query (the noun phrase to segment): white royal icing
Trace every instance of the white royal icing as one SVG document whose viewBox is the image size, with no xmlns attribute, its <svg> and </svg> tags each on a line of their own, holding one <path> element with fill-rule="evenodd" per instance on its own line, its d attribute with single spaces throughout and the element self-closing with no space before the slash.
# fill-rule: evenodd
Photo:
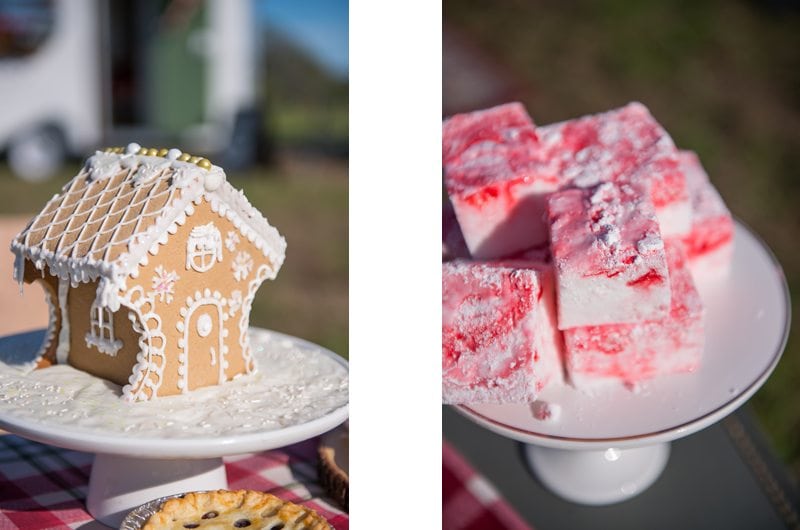
<svg viewBox="0 0 800 530">
<path fill-rule="evenodd" d="M 68 280 L 59 278 L 58 291 L 58 296 L 59 308 L 61 316 L 61 325 L 56 353 L 56 362 L 59 364 L 66 364 L 68 359 L 70 336 L 70 326 L 69 317 L 67 309 L 67 302 L 70 283 Z"/>
<path fill-rule="evenodd" d="M 235 190 L 227 181 L 221 168 L 213 166 L 207 170 L 191 163 L 177 160 L 181 152 L 173 148 L 164 158 L 136 154 L 141 147 L 132 143 L 124 154 L 98 152 L 87 160 L 85 168 L 48 202 L 44 209 L 12 243 L 11 248 L 15 255 L 14 277 L 22 285 L 26 259 L 38 270 L 59 277 L 59 309 L 62 316 L 56 358 L 61 365 L 67 361 L 70 331 L 67 310 L 67 299 L 70 285 L 98 281 L 95 303 L 114 312 L 126 307 L 135 331 L 139 334 L 139 351 L 129 382 L 121 391 L 126 401 L 148 400 L 155 396 L 163 378 L 165 338 L 161 328 L 161 317 L 155 307 L 155 300 L 169 304 L 173 294 L 169 286 L 146 293 L 141 287 L 128 289 L 128 277 L 137 278 L 141 265 L 145 267 L 194 212 L 196 206 L 206 201 L 214 212 L 226 218 L 234 225 L 236 232 L 226 234 L 234 246 L 245 237 L 269 260 L 269 266 L 262 265 L 241 304 L 240 329 L 245 330 L 254 291 L 263 279 L 275 277 L 284 260 L 286 241 L 249 202 L 241 191 Z M 123 191 L 136 194 L 144 185 L 160 191 L 151 197 L 151 191 L 143 192 L 144 204 L 137 201 L 135 207 L 145 212 L 150 201 L 156 199 L 164 206 L 145 215 L 153 222 L 147 229 L 139 229 L 144 216 L 127 216 L 124 223 L 107 212 L 127 213 L 132 204 L 123 203 Z M 83 216 L 60 210 L 75 206 L 63 198 L 73 190 L 88 207 L 79 209 Z M 222 242 L 218 230 L 216 235 L 199 237 L 203 246 L 212 241 L 217 262 L 222 260 Z M 254 265 L 251 261 L 239 265 L 238 275 L 248 277 Z M 127 227 L 128 237 L 118 237 L 122 226 Z M 52 218 L 69 218 L 66 224 L 52 222 Z M 248 356 L 247 371 L 254 371 L 255 365 Z M 78 237 L 61 237 L 67 229 Z M 225 348 L 215 354 L 224 361 Z M 111 250 L 123 247 L 123 252 L 115 251 L 111 260 Z M 35 227 L 38 239 L 30 239 Z M 221 372 L 227 363 L 219 362 Z M 103 193 L 111 187 L 114 193 Z M 241 343 L 247 342 L 242 332 Z"/>
<path fill-rule="evenodd" d="M 232 252 L 235 251 L 236 247 L 240 241 L 238 234 L 234 231 L 228 231 L 225 240 L 225 245 L 227 249 Z"/>
<path fill-rule="evenodd" d="M 139 336 L 139 352 L 136 357 L 136 361 L 127 385 L 122 388 L 122 396 L 125 401 L 144 401 L 156 397 L 157 391 L 163 380 L 163 373 L 166 360 L 164 351 L 166 343 L 166 338 L 162 330 L 162 324 L 161 317 L 156 313 L 153 295 L 145 295 L 141 285 L 129 290 L 121 300 L 121 304 L 129 310 L 129 316 L 134 330 Z"/>
<path fill-rule="evenodd" d="M 42 288 L 48 308 L 48 325 L 42 345 L 36 355 L 35 360 L 37 362 L 41 360 L 52 344 L 56 337 L 56 331 L 57 315 L 59 310 L 57 306 L 58 302 L 51 293 L 50 289 L 46 286 L 43 285 Z"/>
<path fill-rule="evenodd" d="M 207 170 L 193 164 L 176 160 L 177 149 L 169 152 L 166 158 L 131 154 L 132 144 L 127 154 L 119 154 L 98 152 L 88 159 L 85 169 L 64 187 L 61 194 L 54 196 L 42 212 L 31 222 L 30 227 L 37 226 L 38 221 L 49 218 L 53 210 L 61 209 L 62 197 L 86 178 L 95 181 L 111 182 L 113 177 L 125 171 L 125 178 L 136 186 L 135 169 L 143 165 L 173 170 L 165 206 L 158 211 L 155 223 L 146 230 L 134 230 L 127 239 L 118 241 L 114 236 L 120 227 L 112 223 L 100 228 L 111 237 L 95 239 L 86 257 L 73 257 L 75 246 L 92 235 L 81 231 L 77 239 L 63 248 L 45 247 L 43 241 L 61 241 L 61 235 L 52 223 L 42 240 L 33 245 L 29 240 L 30 230 L 26 229 L 13 241 L 11 247 L 15 255 L 15 279 L 22 283 L 25 259 L 29 259 L 37 270 L 44 270 L 46 265 L 51 274 L 75 283 L 99 281 L 97 300 L 100 305 L 109 307 L 115 311 L 120 308 L 122 293 L 127 291 L 126 277 L 137 275 L 139 266 L 148 262 L 147 254 L 157 255 L 159 246 L 166 244 L 169 238 L 194 210 L 194 205 L 207 201 L 214 212 L 229 219 L 240 233 L 256 246 L 272 263 L 273 279 L 283 262 L 286 245 L 285 240 L 249 202 L 241 191 L 235 190 L 227 181 L 221 168 L 214 166 Z M 111 240 L 116 244 L 124 244 L 128 251 L 113 260 L 95 259 L 91 256 L 99 252 L 107 257 Z M 163 178 L 162 172 L 145 180 Z M 124 158 L 129 168 L 122 168 L 121 162 Z M 106 247 L 98 248 L 100 240 L 105 241 Z M 206 185 L 218 179 L 218 185 Z M 84 223 L 87 232 L 92 223 Z M 103 193 L 101 188 L 94 197 L 98 197 Z"/>
<path fill-rule="evenodd" d="M 203 314 L 198 317 L 197 324 L 197 331 L 200 337 L 207 337 L 211 332 L 213 324 L 210 314 Z"/>
<path fill-rule="evenodd" d="M 241 250 L 235 257 L 232 263 L 231 268 L 236 281 L 244 281 L 249 275 L 254 265 L 253 259 L 249 253 Z"/>
<path fill-rule="evenodd" d="M 121 340 L 115 338 L 114 334 L 113 313 L 107 308 L 94 304 L 90 311 L 91 319 L 90 326 L 90 330 L 85 336 L 85 341 L 88 347 L 94 347 L 101 352 L 115 358 L 123 344 Z"/>
<path fill-rule="evenodd" d="M 248 373 L 252 373 L 256 371 L 256 365 L 252 355 L 252 351 L 248 339 L 248 331 L 250 311 L 256 292 L 263 281 L 267 278 L 274 277 L 274 273 L 267 265 L 261 265 L 258 269 L 254 279 L 249 283 L 247 293 L 242 303 L 239 325 L 240 334 L 239 339 L 240 345 L 245 362 L 245 366 Z"/>
<path fill-rule="evenodd" d="M 154 299 L 158 299 L 160 302 L 164 302 L 168 305 L 172 302 L 176 283 L 180 278 L 175 270 L 167 272 L 163 265 L 158 265 L 155 269 L 155 274 L 152 278 L 152 289 L 150 292 Z"/>
<path fill-rule="evenodd" d="M 227 302 L 218 290 L 212 291 L 207 288 L 202 292 L 196 291 L 194 297 L 187 297 L 185 307 L 180 308 L 180 313 L 184 320 L 177 321 L 176 328 L 184 335 L 178 341 L 179 352 L 178 357 L 179 364 L 178 369 L 179 378 L 177 384 L 182 393 L 189 392 L 189 349 L 192 342 L 189 337 L 192 317 L 201 307 L 209 310 L 216 315 L 219 326 L 216 339 L 218 346 L 210 351 L 211 358 L 210 365 L 218 365 L 218 383 L 226 382 L 225 369 L 230 365 L 224 356 L 229 352 L 225 340 L 228 335 L 228 330 L 224 328 L 224 323 L 228 318 L 228 313 L 223 309 Z M 199 316 L 196 324 L 198 333 L 202 338 L 209 335 L 213 326 L 213 320 L 209 313 L 204 313 Z"/>
<path fill-rule="evenodd" d="M 187 241 L 186 258 L 186 270 L 192 269 L 198 272 L 205 272 L 211 269 L 215 262 L 220 262 L 223 260 L 222 251 L 222 242 L 220 232 L 212 222 L 205 225 L 200 225 L 192 228 L 191 232 Z"/>
<path fill-rule="evenodd" d="M 243 299 L 241 290 L 234 290 L 231 292 L 231 296 L 228 300 L 229 315 L 234 316 L 237 311 L 242 307 Z"/>
</svg>

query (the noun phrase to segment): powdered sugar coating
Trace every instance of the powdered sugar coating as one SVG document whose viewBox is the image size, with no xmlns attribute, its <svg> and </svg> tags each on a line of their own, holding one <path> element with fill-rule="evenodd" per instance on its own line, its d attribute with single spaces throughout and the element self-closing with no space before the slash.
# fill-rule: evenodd
<svg viewBox="0 0 800 530">
<path fill-rule="evenodd" d="M 732 217 L 721 196 L 711 183 L 696 154 L 690 151 L 681 151 L 680 160 L 686 176 L 688 189 L 691 197 L 692 215 L 691 231 L 682 238 L 693 274 L 704 279 L 725 278 L 730 267 L 733 251 L 733 236 L 734 226 Z"/>
<path fill-rule="evenodd" d="M 618 109 L 540 127 L 537 130 L 544 150 L 541 158 L 550 164 L 554 173 L 562 175 L 565 181 L 578 186 L 592 186 L 605 181 L 614 181 L 621 177 L 630 175 L 648 161 L 660 150 L 667 150 L 675 147 L 668 135 L 652 117 L 644 105 L 635 102 Z"/>
<path fill-rule="evenodd" d="M 488 186 L 505 181 L 523 179 L 529 176 L 526 170 L 536 166 L 531 154 L 538 141 L 533 123 L 521 103 L 509 103 L 488 109 L 453 116 L 443 123 L 443 163 L 448 193 L 464 198 L 483 191 Z"/>
<path fill-rule="evenodd" d="M 470 262 L 459 260 L 442 264 L 443 322 L 442 366 L 443 376 L 443 402 L 448 403 L 476 403 L 485 402 L 504 403 L 533 401 L 544 386 L 559 375 L 561 340 L 555 325 L 552 282 L 547 276 L 546 270 L 530 262 Z"/>
<path fill-rule="evenodd" d="M 680 242 L 672 241 L 667 243 L 666 254 L 669 266 L 671 293 L 671 307 L 667 318 L 635 323 L 580 327 L 564 330 L 566 367 L 571 384 L 579 388 L 589 390 L 596 386 L 612 382 L 623 383 L 635 389 L 637 383 L 660 375 L 692 371 L 698 367 L 704 346 L 704 310 L 687 265 L 684 251 Z"/>
<path fill-rule="evenodd" d="M 555 174 L 542 173 L 542 163 L 536 159 L 538 139 L 532 122 L 521 103 L 511 103 L 490 109 L 454 116 L 443 123 L 443 160 L 444 182 L 471 256 L 482 259 L 498 258 L 546 241 L 546 230 L 542 219 L 545 195 L 559 187 L 559 180 Z"/>
<path fill-rule="evenodd" d="M 552 194 L 548 201 L 548 218 L 550 223 L 551 247 L 557 280 L 559 329 L 582 326 L 629 322 L 666 317 L 669 310 L 670 297 L 666 258 L 657 220 L 648 195 L 636 184 L 618 184 L 607 182 L 589 188 L 574 188 Z"/>
<path fill-rule="evenodd" d="M 677 160 L 677 150 L 668 134 L 641 103 L 634 102 L 618 109 L 542 127 L 535 128 L 522 105 L 514 103 L 451 118 L 443 125 L 443 161 L 445 184 L 471 255 L 481 259 L 501 258 L 547 241 L 547 231 L 543 220 L 546 195 L 566 186 L 591 187 L 603 182 L 638 182 L 648 190 L 665 236 L 683 235 L 690 230 L 690 206 L 684 175 Z M 607 237 L 610 243 L 616 235 L 610 232 Z"/>
<path fill-rule="evenodd" d="M 531 411 L 535 419 L 542 421 L 550 421 L 555 422 L 559 420 L 561 415 L 561 407 L 557 404 L 542 400 L 537 400 L 531 404 Z"/>
<path fill-rule="evenodd" d="M 537 158 L 546 162 L 549 166 L 545 173 L 559 174 L 563 183 L 581 187 L 590 187 L 602 182 L 635 181 L 647 186 L 664 234 L 683 234 L 689 230 L 689 201 L 684 177 L 678 162 L 676 149 L 670 136 L 641 103 L 633 102 L 621 108 L 537 128 L 542 149 Z"/>
</svg>

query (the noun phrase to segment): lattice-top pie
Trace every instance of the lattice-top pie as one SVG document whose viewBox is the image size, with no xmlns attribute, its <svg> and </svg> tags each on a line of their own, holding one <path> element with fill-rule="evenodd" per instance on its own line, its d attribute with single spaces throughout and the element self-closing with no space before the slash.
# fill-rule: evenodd
<svg viewBox="0 0 800 530">
<path fill-rule="evenodd" d="M 168 500 L 161 508 L 149 518 L 142 530 L 183 529 L 203 529 L 207 530 L 247 528 L 251 530 L 332 530 L 325 519 L 311 509 L 285 501 L 271 494 L 248 490 L 229 491 L 219 490 L 210 492 L 188 493 L 182 497 Z"/>
</svg>

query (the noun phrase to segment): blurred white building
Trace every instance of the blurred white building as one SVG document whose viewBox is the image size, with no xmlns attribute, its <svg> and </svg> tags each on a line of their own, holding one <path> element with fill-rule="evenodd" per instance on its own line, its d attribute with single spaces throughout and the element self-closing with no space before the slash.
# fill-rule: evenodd
<svg viewBox="0 0 800 530">
<path fill-rule="evenodd" d="M 25 179 L 44 179 L 54 172 L 67 155 L 83 156 L 99 145 L 123 145 L 133 140 L 147 146 L 177 146 L 194 153 L 213 156 L 235 169 L 253 161 L 256 155 L 261 121 L 257 112 L 257 69 L 255 47 L 255 23 L 250 0 L 0 0 L 0 143 L 14 172 Z"/>
</svg>

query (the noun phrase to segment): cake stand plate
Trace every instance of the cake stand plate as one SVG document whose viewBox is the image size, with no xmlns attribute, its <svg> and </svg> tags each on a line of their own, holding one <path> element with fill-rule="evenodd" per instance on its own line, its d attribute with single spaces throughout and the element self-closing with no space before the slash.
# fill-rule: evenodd
<svg viewBox="0 0 800 530">
<path fill-rule="evenodd" d="M 0 428 L 42 443 L 96 454 L 89 483 L 86 508 L 97 520 L 116 528 L 130 510 L 152 499 L 192 490 L 227 489 L 227 482 L 222 457 L 277 448 L 317 436 L 344 422 L 348 416 L 348 363 L 339 356 L 311 342 L 272 331 L 250 328 L 250 340 L 260 371 L 218 386 L 142 403 L 123 403 L 119 387 L 64 365 L 33 371 L 31 361 L 43 336 L 41 332 L 0 338 Z"/>
<path fill-rule="evenodd" d="M 706 344 L 700 369 L 692 373 L 661 377 L 631 389 L 618 385 L 587 394 L 564 384 L 546 387 L 535 404 L 467 405 L 456 407 L 462 414 L 491 431 L 528 444 L 525 448 L 528 463 L 544 485 L 564 498 L 584 504 L 608 504 L 629 498 L 641 492 L 657 479 L 667 462 L 670 441 L 689 435 L 718 421 L 747 401 L 764 383 L 777 365 L 786 343 L 790 321 L 790 299 L 785 279 L 779 264 L 765 244 L 750 229 L 736 222 L 733 259 L 729 276 L 702 282 L 698 287 L 706 308 Z M 560 413 L 540 421 L 533 413 L 545 405 Z"/>
</svg>

